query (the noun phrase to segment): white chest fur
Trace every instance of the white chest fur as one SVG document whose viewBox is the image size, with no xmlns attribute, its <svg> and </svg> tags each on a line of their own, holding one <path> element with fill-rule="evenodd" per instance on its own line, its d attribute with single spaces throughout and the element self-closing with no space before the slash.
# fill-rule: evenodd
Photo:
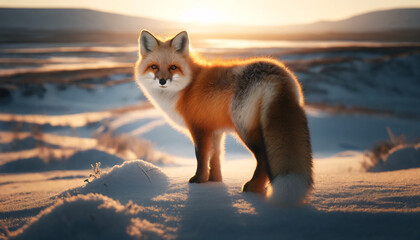
<svg viewBox="0 0 420 240">
<path fill-rule="evenodd" d="M 144 86 L 140 85 L 144 92 L 155 107 L 159 109 L 163 114 L 165 118 L 172 126 L 184 133 L 187 129 L 185 122 L 182 116 L 177 112 L 176 108 L 179 98 L 178 92 L 165 91 L 167 89 L 158 89 L 154 88 L 152 89 L 148 89 Z"/>
<path fill-rule="evenodd" d="M 176 108 L 179 98 L 179 94 L 181 90 L 185 88 L 187 81 L 182 81 L 182 78 L 175 74 L 173 77 L 173 81 L 168 82 L 165 88 L 162 88 L 155 79 L 154 75 L 149 73 L 138 77 L 136 80 L 143 92 L 146 96 L 152 103 L 152 104 L 162 112 L 166 120 L 174 127 L 184 133 L 188 133 L 186 125 L 183 117 L 179 113 Z"/>
<path fill-rule="evenodd" d="M 186 128 L 186 126 L 185 122 L 183 118 L 178 112 L 176 109 L 176 105 L 178 102 L 179 98 L 179 94 L 165 91 L 165 89 L 159 90 L 155 89 L 151 91 L 151 96 L 153 99 L 154 104 L 159 107 L 169 120 L 176 124 L 179 127 Z"/>
</svg>

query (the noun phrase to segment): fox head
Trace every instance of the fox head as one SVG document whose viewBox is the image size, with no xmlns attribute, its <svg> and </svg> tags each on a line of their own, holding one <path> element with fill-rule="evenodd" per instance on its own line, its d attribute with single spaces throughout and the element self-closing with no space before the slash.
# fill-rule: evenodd
<svg viewBox="0 0 420 240">
<path fill-rule="evenodd" d="M 189 51 L 189 39 L 186 31 L 181 32 L 171 39 L 164 41 L 160 40 L 144 29 L 139 38 L 139 60 L 136 66 L 136 79 L 139 84 L 150 90 L 175 91 L 179 91 L 185 88 L 190 82 L 191 71 L 189 65 L 190 58 Z"/>
</svg>

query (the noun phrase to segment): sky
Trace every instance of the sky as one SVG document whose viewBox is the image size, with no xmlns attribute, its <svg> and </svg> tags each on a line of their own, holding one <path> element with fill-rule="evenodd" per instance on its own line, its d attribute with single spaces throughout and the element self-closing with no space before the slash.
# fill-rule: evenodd
<svg viewBox="0 0 420 240">
<path fill-rule="evenodd" d="M 174 1 L 166 0 L 156 0 L 152 1 L 138 0 L 48 0 L 0 0 L 0 7 L 28 7 L 51 8 L 86 8 L 103 11 L 173 21 L 208 23 L 239 24 L 242 25 L 280 25 L 308 23 L 324 20 L 338 20 L 353 16 L 362 13 L 378 10 L 397 8 L 420 7 L 420 0 L 414 0 L 304 0 L 208 0 L 204 1 L 196 0 L 178 0 Z"/>
</svg>

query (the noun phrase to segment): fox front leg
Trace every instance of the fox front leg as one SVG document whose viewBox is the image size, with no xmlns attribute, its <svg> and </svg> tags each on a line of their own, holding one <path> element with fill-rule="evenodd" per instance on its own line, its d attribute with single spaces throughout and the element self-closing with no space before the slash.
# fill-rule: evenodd
<svg viewBox="0 0 420 240">
<path fill-rule="evenodd" d="M 212 134 L 211 154 L 210 161 L 209 181 L 220 182 L 222 181 L 221 164 L 221 159 L 223 158 L 224 152 L 224 132 L 218 131 L 217 131 Z"/>
<path fill-rule="evenodd" d="M 197 162 L 197 167 L 196 172 L 194 176 L 190 178 L 189 183 L 200 183 L 207 182 L 209 178 L 209 162 L 211 146 L 211 134 L 203 130 L 194 129 L 190 131 L 192 136 L 195 147 L 195 151 Z"/>
</svg>

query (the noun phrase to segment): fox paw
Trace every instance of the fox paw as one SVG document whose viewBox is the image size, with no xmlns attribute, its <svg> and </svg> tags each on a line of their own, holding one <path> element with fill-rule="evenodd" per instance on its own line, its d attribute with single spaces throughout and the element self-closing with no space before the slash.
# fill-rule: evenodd
<svg viewBox="0 0 420 240">
<path fill-rule="evenodd" d="M 189 181 L 189 183 L 201 183 L 206 182 L 209 180 L 203 177 L 204 176 L 200 176 L 194 175 L 196 176 L 191 177 Z"/>
<path fill-rule="evenodd" d="M 245 183 L 242 189 L 243 192 L 250 192 L 261 193 L 265 192 L 265 186 L 261 186 L 254 183 L 250 181 L 246 183 Z"/>
</svg>

